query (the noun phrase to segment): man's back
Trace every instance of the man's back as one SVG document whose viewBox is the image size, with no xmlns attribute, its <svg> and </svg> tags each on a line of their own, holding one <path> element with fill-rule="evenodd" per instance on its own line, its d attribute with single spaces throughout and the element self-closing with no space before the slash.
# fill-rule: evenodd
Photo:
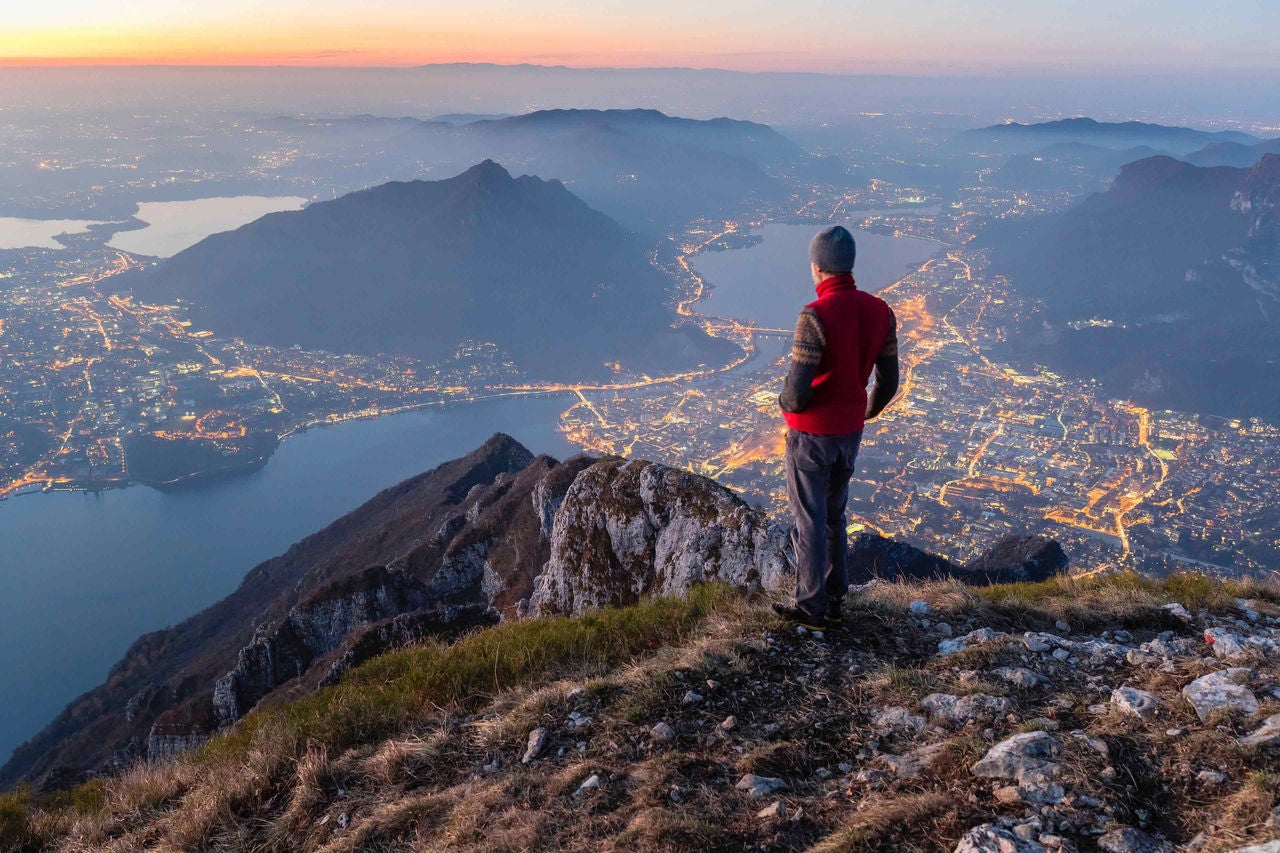
<svg viewBox="0 0 1280 853">
<path fill-rule="evenodd" d="M 796 338 L 793 348 L 793 369 L 782 399 L 785 420 L 790 429 L 821 435 L 848 434 L 862 430 L 868 413 L 867 383 L 874 368 L 881 367 L 877 380 L 878 386 L 887 384 L 889 368 L 893 368 L 893 384 L 896 391 L 896 320 L 888 305 L 880 298 L 858 289 L 851 274 L 842 274 L 826 278 L 817 285 L 819 298 L 805 306 L 797 323 Z"/>
</svg>

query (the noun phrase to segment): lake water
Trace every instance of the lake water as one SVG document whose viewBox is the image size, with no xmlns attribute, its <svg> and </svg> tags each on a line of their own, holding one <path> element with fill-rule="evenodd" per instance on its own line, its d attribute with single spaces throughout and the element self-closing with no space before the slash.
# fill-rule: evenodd
<svg viewBox="0 0 1280 853">
<path fill-rule="evenodd" d="M 793 329 L 800 307 L 816 298 L 809 268 L 808 245 L 818 228 L 812 225 L 770 224 L 759 230 L 763 242 L 745 248 L 699 254 L 691 259 L 692 266 L 712 287 L 709 296 L 694 308 L 701 313 L 747 321 L 769 328 Z M 855 230 L 857 252 L 854 272 L 859 288 L 876 292 L 903 277 L 941 249 L 941 244 L 925 239 L 884 235 Z"/>
<path fill-rule="evenodd" d="M 87 231 L 88 227 L 97 223 L 93 221 L 71 220 L 45 220 L 8 217 L 0 217 L 0 249 L 39 248 L 60 249 L 64 247 L 52 238 L 62 234 L 79 234 Z"/>
<path fill-rule="evenodd" d="M 0 764 L 14 747 L 48 723 L 72 698 L 103 681 L 108 669 L 141 633 L 174 624 L 231 592 L 250 568 L 349 511 L 384 488 L 475 449 L 495 431 L 509 432 L 533 451 L 564 457 L 577 451 L 557 429 L 559 415 L 568 405 L 563 396 L 496 399 L 448 409 L 435 409 L 316 429 L 288 438 L 262 471 L 187 491 L 163 493 L 141 486 L 95 494 L 58 492 L 26 495 L 0 502 L 0 698 Z"/>
<path fill-rule="evenodd" d="M 270 213 L 299 209 L 308 202 L 305 198 L 289 196 L 283 197 L 240 196 L 180 201 L 139 203 L 136 218 L 148 224 L 146 228 L 116 233 L 108 242 L 109 246 L 131 253 L 157 257 L 169 257 L 193 245 L 211 234 L 233 230 Z"/>
</svg>

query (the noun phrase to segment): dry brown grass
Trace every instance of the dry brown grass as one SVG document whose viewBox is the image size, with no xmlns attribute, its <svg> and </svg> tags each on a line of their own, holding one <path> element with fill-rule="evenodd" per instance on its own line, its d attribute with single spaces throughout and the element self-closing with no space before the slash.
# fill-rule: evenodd
<svg viewBox="0 0 1280 853">
<path fill-rule="evenodd" d="M 1280 614 L 1280 581 L 1255 579 L 1222 581 L 1194 573 L 1179 573 L 1159 580 L 1129 572 L 1085 577 L 1068 574 L 1037 583 L 1016 583 L 974 588 L 953 580 L 920 583 L 890 582 L 875 584 L 868 592 L 853 597 L 849 605 L 860 613 L 880 611 L 886 619 L 906 608 L 912 600 L 924 600 L 939 613 L 978 617 L 997 629 L 1016 627 L 1049 627 L 1058 619 L 1065 619 L 1077 627 L 1091 627 L 1108 624 L 1126 627 L 1178 626 L 1160 607 L 1167 602 L 1178 602 L 1193 611 L 1200 609 L 1221 613 L 1234 611 L 1236 598 L 1257 600 L 1260 613 Z"/>
<path fill-rule="evenodd" d="M 1267 822 L 1277 805 L 1280 788 L 1280 776 L 1273 773 L 1258 771 L 1248 774 L 1240 788 L 1226 798 L 1213 810 L 1215 830 L 1213 834 L 1214 848 L 1222 850 L 1248 843 L 1270 840 L 1275 837 L 1275 830 L 1267 828 Z"/>
<path fill-rule="evenodd" d="M 865 675 L 859 682 L 860 701 L 865 705 L 914 707 L 922 696 L 943 690 L 947 685 L 939 675 L 925 668 L 903 667 L 891 664 Z"/>
<path fill-rule="evenodd" d="M 938 825 L 948 823 L 946 816 L 954 807 L 954 797 L 940 791 L 923 793 L 873 795 L 855 807 L 853 815 L 843 827 L 811 848 L 809 853 L 840 853 L 878 849 L 881 845 L 891 840 L 905 842 L 899 849 L 932 850 L 943 849 L 945 836 Z"/>
<path fill-rule="evenodd" d="M 350 851 L 386 849 L 394 842 L 407 843 L 427 841 L 431 838 L 437 821 L 451 808 L 451 804 L 436 794 L 408 796 L 368 805 L 359 822 L 348 832 L 333 835 L 328 842 L 315 848 L 322 853 L 346 853 Z"/>
<path fill-rule="evenodd" d="M 453 749 L 452 739 L 444 727 L 433 730 L 427 737 L 416 736 L 390 739 L 382 744 L 370 755 L 359 762 L 359 772 L 377 784 L 389 786 L 422 780 L 432 764 L 445 758 Z"/>
<path fill-rule="evenodd" d="M 572 709 L 566 695 L 572 688 L 569 682 L 557 682 L 522 693 L 512 692 L 495 703 L 492 714 L 471 724 L 479 743 L 488 747 L 509 746 L 522 740 L 530 730 L 551 720 L 564 717 Z"/>
<path fill-rule="evenodd" d="M 640 810 L 631 817 L 623 831 L 616 837 L 608 840 L 603 846 L 604 851 L 639 851 L 643 853 L 667 853 L 672 850 L 733 851 L 742 849 L 739 842 L 727 831 L 723 823 L 704 813 L 693 814 L 670 807 L 655 806 Z"/>
</svg>

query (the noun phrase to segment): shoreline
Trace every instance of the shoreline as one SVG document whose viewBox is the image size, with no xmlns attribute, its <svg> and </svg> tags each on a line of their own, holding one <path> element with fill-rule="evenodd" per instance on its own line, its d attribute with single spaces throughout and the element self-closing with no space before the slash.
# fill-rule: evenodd
<svg viewBox="0 0 1280 853">
<path fill-rule="evenodd" d="M 336 420 L 325 418 L 311 420 L 292 427 L 276 436 L 272 449 L 264 456 L 225 468 L 198 470 L 169 481 L 155 482 L 128 478 L 102 481 L 70 481 L 53 484 L 34 483 L 0 496 L 0 506 L 9 499 L 57 492 L 90 494 L 111 491 L 122 491 L 129 488 L 141 486 L 165 493 L 195 489 L 214 483 L 254 474 L 266 467 L 284 442 L 315 429 L 338 427 L 351 423 L 374 420 L 417 412 L 433 407 L 446 408 L 522 396 L 539 398 L 573 394 L 569 391 L 550 390 L 542 391 L 502 392 L 473 397 L 465 400 L 444 400 L 412 404 L 374 412 L 348 415 Z"/>
</svg>

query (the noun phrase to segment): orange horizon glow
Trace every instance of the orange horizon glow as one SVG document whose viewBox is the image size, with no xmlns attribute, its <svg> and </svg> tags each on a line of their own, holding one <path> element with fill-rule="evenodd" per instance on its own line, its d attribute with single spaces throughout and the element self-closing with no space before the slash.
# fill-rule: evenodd
<svg viewBox="0 0 1280 853">
<path fill-rule="evenodd" d="M 216 5 L 196 0 L 65 0 L 54 9 L 26 3 L 6 12 L 6 26 L 0 29 L 0 67 L 109 66 L 202 66 L 397 67 L 450 63 L 561 65 L 582 68 L 714 68 L 752 72 L 917 73 L 1047 69 L 1224 68 L 1277 68 L 1274 47 L 1260 18 L 1279 14 L 1257 0 L 1256 20 L 1244 28 L 1188 0 L 1170 0 L 1180 11 L 1157 18 L 1112 3 L 1088 16 L 1046 0 L 1029 0 L 1010 9 L 951 0 L 901 0 L 894 4 L 838 4 L 831 0 L 798 0 L 793 4 L 745 4 L 724 0 L 692 4 L 679 0 L 651 0 L 626 6 L 576 0 L 378 0 L 361 8 L 345 0 L 221 0 Z"/>
<path fill-rule="evenodd" d="M 280 21 L 259 21 L 199 28 L 20 30 L 0 31 L 0 67 L 98 66 L 283 66 L 402 67 L 446 63 L 473 63 L 635 67 L 680 64 L 706 65 L 703 59 L 724 59 L 725 55 L 707 51 L 720 37 L 697 32 L 674 33 L 657 28 L 594 23 L 572 26 L 560 21 L 517 19 L 489 25 L 455 15 L 438 16 L 430 24 L 371 19 L 357 26 L 341 24 L 320 14 L 312 24 L 282 26 Z M 791 65 L 806 52 L 800 39 L 773 38 L 768 50 L 752 53 L 746 62 L 728 62 L 742 67 Z M 760 33 L 742 27 L 724 37 L 735 43 L 760 42 Z"/>
</svg>

